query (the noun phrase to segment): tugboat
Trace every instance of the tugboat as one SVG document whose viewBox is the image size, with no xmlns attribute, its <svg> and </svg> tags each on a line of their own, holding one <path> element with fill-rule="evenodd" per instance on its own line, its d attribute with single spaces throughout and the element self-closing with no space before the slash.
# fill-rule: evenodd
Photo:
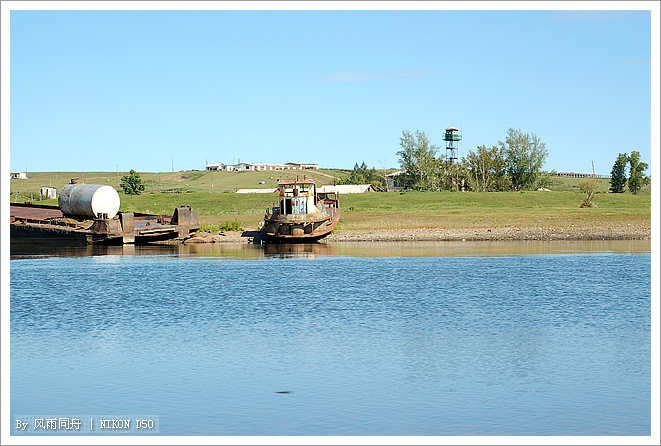
<svg viewBox="0 0 661 446">
<path fill-rule="evenodd" d="M 307 179 L 302 180 L 296 179 L 284 179 L 278 181 L 279 197 L 279 206 L 266 211 L 262 231 L 271 241 L 282 242 L 312 242 L 327 236 L 333 231 L 340 217 L 338 193 L 334 192 L 321 193 L 317 191 L 315 179 Z"/>
</svg>

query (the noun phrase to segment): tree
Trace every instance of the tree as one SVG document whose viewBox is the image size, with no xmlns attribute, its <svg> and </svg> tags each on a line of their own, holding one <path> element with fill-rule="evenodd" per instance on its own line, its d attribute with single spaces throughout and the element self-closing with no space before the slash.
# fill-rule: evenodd
<svg viewBox="0 0 661 446">
<path fill-rule="evenodd" d="M 400 158 L 399 162 L 401 167 L 404 172 L 400 177 L 405 187 L 417 190 L 440 190 L 443 173 L 440 167 L 442 160 L 435 158 L 439 148 L 431 143 L 427 135 L 423 132 L 417 131 L 413 134 L 408 131 L 403 131 L 400 140 L 400 145 L 402 149 L 396 153 Z"/>
<path fill-rule="evenodd" d="M 385 178 L 381 178 L 374 167 L 369 170 L 364 161 L 360 166 L 356 163 L 350 175 L 345 180 L 341 181 L 341 184 L 371 184 L 375 191 L 381 191 L 385 190 Z"/>
<path fill-rule="evenodd" d="M 597 181 L 594 177 L 589 179 L 579 181 L 578 186 L 580 190 L 586 193 L 586 197 L 580 207 L 596 207 L 596 204 L 592 202 L 592 198 L 598 190 L 599 186 Z"/>
<path fill-rule="evenodd" d="M 120 183 L 120 186 L 123 190 L 125 194 L 130 195 L 138 195 L 142 193 L 145 189 L 139 174 L 135 170 L 131 169 L 128 175 L 122 176 Z"/>
<path fill-rule="evenodd" d="M 611 192 L 616 193 L 623 193 L 627 182 L 626 171 L 626 166 L 628 161 L 628 157 L 626 153 L 622 154 L 621 152 L 616 159 L 611 172 L 610 187 Z"/>
<path fill-rule="evenodd" d="M 525 134 L 518 130 L 510 128 L 505 142 L 499 142 L 501 150 L 505 159 L 506 170 L 512 182 L 512 186 L 513 190 L 533 189 L 538 175 L 548 155 L 545 145 L 535 134 Z"/>
<path fill-rule="evenodd" d="M 485 145 L 477 147 L 477 152 L 469 151 L 468 155 L 462 159 L 462 163 L 470 173 L 469 184 L 472 190 L 484 192 L 495 191 L 499 189 L 497 181 L 498 177 L 505 174 L 505 162 L 501 153 L 498 147 L 494 146 L 488 150 Z"/>
<path fill-rule="evenodd" d="M 538 189 L 542 188 L 543 189 L 551 189 L 555 186 L 555 181 L 551 178 L 556 175 L 556 173 L 550 172 L 540 172 L 535 188 Z"/>
<path fill-rule="evenodd" d="M 629 165 L 629 169 L 630 177 L 629 175 L 628 185 L 629 189 L 632 194 L 637 194 L 638 190 L 643 186 L 645 176 L 643 173 L 648 167 L 648 165 L 639 161 L 640 157 L 640 153 L 636 151 L 632 151 L 631 155 L 628 158 Z"/>
</svg>

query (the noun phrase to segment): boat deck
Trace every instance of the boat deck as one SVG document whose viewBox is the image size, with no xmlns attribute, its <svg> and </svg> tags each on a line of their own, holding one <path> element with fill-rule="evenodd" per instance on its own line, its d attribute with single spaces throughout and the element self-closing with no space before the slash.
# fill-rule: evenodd
<svg viewBox="0 0 661 446">
<path fill-rule="evenodd" d="M 163 240 L 189 235 L 188 233 L 199 229 L 196 214 L 188 209 L 187 215 L 181 223 L 173 222 L 173 216 L 163 215 L 153 215 L 128 213 L 132 219 L 130 229 L 123 230 L 118 215 L 113 219 L 104 221 L 106 225 L 100 225 L 98 220 L 65 216 L 59 208 L 54 206 L 37 206 L 30 204 L 15 204 L 10 205 L 10 221 L 13 232 L 17 236 L 21 234 L 33 238 L 42 236 L 51 237 L 55 236 L 94 235 L 93 242 L 110 242 L 124 240 L 126 235 L 132 233 L 136 242 L 145 242 Z"/>
</svg>

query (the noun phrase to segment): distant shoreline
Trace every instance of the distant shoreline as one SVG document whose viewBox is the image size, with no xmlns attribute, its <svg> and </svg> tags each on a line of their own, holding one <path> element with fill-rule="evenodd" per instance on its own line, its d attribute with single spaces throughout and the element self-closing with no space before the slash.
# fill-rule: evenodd
<svg viewBox="0 0 661 446">
<path fill-rule="evenodd" d="M 383 229 L 349 230 L 338 230 L 321 241 L 323 243 L 362 242 L 386 242 L 417 241 L 424 242 L 455 241 L 535 241 L 580 240 L 584 241 L 597 240 L 651 240 L 651 227 L 627 227 L 612 227 L 590 228 L 579 227 L 561 228 L 535 228 L 517 227 L 495 228 L 455 228 L 451 229 L 431 228 Z M 260 238 L 260 233 L 254 229 L 244 231 L 229 231 L 218 234 L 200 233 L 192 237 L 200 240 L 186 240 L 185 243 L 252 243 Z"/>
</svg>

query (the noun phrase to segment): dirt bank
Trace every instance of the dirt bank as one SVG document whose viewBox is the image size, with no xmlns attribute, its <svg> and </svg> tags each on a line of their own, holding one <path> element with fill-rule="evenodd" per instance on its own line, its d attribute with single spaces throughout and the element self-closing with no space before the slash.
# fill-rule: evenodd
<svg viewBox="0 0 661 446">
<path fill-rule="evenodd" d="M 590 228 L 575 226 L 564 228 L 523 227 L 489 228 L 462 228 L 456 229 L 428 228 L 401 229 L 357 230 L 338 230 L 322 241 L 328 243 L 335 243 L 364 241 L 369 242 L 386 241 L 521 241 L 538 240 L 542 241 L 557 240 L 647 240 L 651 239 L 651 226 L 637 227 L 629 225 L 624 227 L 610 227 Z M 230 231 L 219 234 L 199 233 L 184 242 L 186 243 L 258 243 L 262 239 L 260 233 L 256 230 Z"/>
<path fill-rule="evenodd" d="M 479 228 L 471 229 L 467 228 L 455 229 L 424 228 L 389 230 L 347 231 L 339 231 L 326 238 L 327 242 L 358 241 L 512 241 L 535 240 L 616 240 L 639 239 L 651 239 L 651 228 L 583 228 L 579 227 L 561 228 L 530 228 L 508 227 L 506 228 Z"/>
</svg>

